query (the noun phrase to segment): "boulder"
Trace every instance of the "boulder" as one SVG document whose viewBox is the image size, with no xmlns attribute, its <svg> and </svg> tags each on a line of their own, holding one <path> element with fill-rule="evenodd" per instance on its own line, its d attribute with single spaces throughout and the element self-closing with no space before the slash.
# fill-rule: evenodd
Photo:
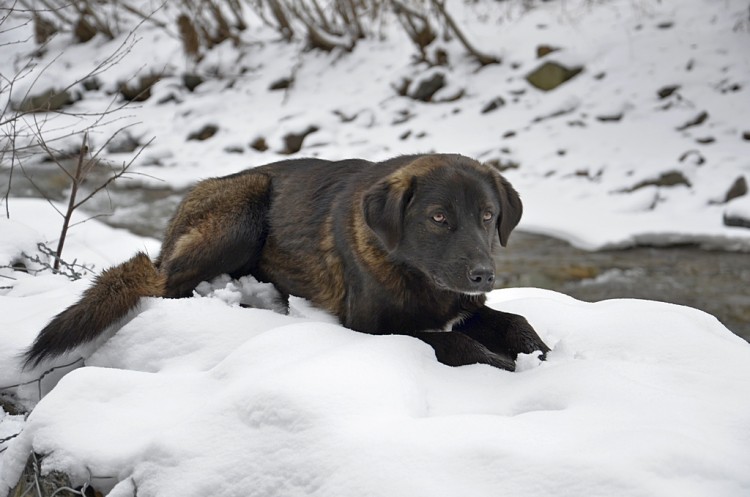
<svg viewBox="0 0 750 497">
<path fill-rule="evenodd" d="M 258 137 L 250 143 L 250 147 L 257 151 L 262 152 L 266 151 L 269 148 L 265 139 L 266 138 L 260 137 Z"/>
<path fill-rule="evenodd" d="M 744 176 L 739 176 L 734 182 L 730 188 L 727 192 L 725 196 L 724 203 L 729 202 L 734 199 L 746 195 L 748 192 L 748 186 L 747 181 Z"/>
<path fill-rule="evenodd" d="M 217 126 L 212 124 L 208 124 L 199 130 L 188 135 L 188 140 L 194 140 L 203 141 L 208 139 L 214 136 L 218 130 Z"/>
<path fill-rule="evenodd" d="M 491 112 L 505 105 L 505 101 L 502 97 L 498 96 L 489 102 L 482 108 L 481 113 L 484 114 Z"/>
<path fill-rule="evenodd" d="M 430 102 L 435 94 L 441 89 L 446 86 L 446 79 L 444 74 L 440 72 L 436 72 L 429 77 L 421 80 L 416 84 L 416 88 L 409 92 L 408 95 L 413 99 L 425 102 Z"/>
<path fill-rule="evenodd" d="M 151 89 L 155 83 L 161 80 L 161 75 L 146 75 L 139 78 L 137 82 L 133 84 L 129 83 L 121 83 L 119 89 L 120 93 L 126 100 L 131 101 L 139 102 L 147 100 L 151 95 Z"/>
<path fill-rule="evenodd" d="M 304 131 L 297 133 L 289 133 L 284 136 L 284 140 L 285 148 L 280 152 L 286 154 L 292 154 L 301 150 L 305 138 L 310 134 L 319 130 L 318 126 L 311 125 Z"/>
<path fill-rule="evenodd" d="M 55 111 L 60 109 L 77 101 L 69 90 L 59 91 L 51 88 L 38 94 L 26 97 L 18 106 L 17 110 L 23 112 L 44 112 Z"/>
<path fill-rule="evenodd" d="M 533 86 L 544 91 L 549 91 L 554 89 L 581 73 L 584 68 L 578 67 L 568 68 L 556 62 L 548 61 L 543 64 L 526 76 L 526 80 Z"/>
<path fill-rule="evenodd" d="M 663 187 L 686 186 L 689 188 L 692 186 L 688 179 L 679 171 L 674 170 L 672 171 L 664 172 L 658 177 L 654 179 L 643 180 L 632 187 L 621 191 L 626 193 L 630 193 L 645 187 L 652 186 Z"/>
</svg>

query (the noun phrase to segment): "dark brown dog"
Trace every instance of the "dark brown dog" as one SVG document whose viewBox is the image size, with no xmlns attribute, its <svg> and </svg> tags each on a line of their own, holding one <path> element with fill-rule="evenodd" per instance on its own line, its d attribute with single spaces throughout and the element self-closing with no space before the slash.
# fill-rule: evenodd
<svg viewBox="0 0 750 497">
<path fill-rule="evenodd" d="M 494 288 L 493 250 L 504 244 L 521 217 L 522 205 L 514 188 L 492 168 L 460 155 L 414 155 L 373 163 L 362 160 L 327 161 L 316 159 L 289 160 L 252 169 L 229 176 L 202 181 L 185 197 L 168 227 L 160 256 L 153 264 L 144 253 L 101 274 L 80 301 L 56 316 L 42 331 L 25 357 L 29 366 L 94 340 L 136 306 L 142 296 L 189 297 L 199 283 L 225 273 L 238 277 L 249 274 L 262 281 L 272 282 L 282 294 L 302 296 L 337 316 L 345 327 L 372 334 L 401 334 L 414 336 L 433 346 L 439 361 L 455 366 L 481 362 L 513 371 L 516 354 L 549 350 L 523 317 L 486 308 L 484 293 Z"/>
</svg>

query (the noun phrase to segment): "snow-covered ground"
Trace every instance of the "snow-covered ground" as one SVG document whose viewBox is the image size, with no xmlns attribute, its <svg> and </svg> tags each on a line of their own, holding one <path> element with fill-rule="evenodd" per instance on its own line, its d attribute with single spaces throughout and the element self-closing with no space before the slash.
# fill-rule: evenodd
<svg viewBox="0 0 750 497">
<path fill-rule="evenodd" d="M 251 495 L 390 496 L 396 495 L 673 496 L 746 496 L 750 488 L 750 345 L 727 330 L 714 317 L 688 307 L 629 299 L 587 304 L 557 293 L 534 289 L 503 289 L 490 293 L 489 305 L 525 315 L 552 349 L 546 362 L 524 355 L 515 374 L 481 365 L 453 368 L 438 364 L 429 346 L 405 336 L 368 336 L 339 327 L 329 316 L 294 298 L 290 317 L 265 309 L 240 308 L 239 300 L 269 301 L 268 288 L 252 281 L 220 282 L 190 300 L 146 299 L 137 314 L 87 360 L 87 367 L 72 370 L 34 408 L 20 436 L 12 441 L 0 460 L 0 495 L 13 485 L 31 450 L 46 455 L 43 468 L 64 470 L 78 484 L 87 481 L 115 496 L 146 496 Z M 41 371 L 19 372 L 15 358 L 53 314 L 73 302 L 88 283 L 55 276 L 28 276 L 12 272 L 16 279 L 0 298 L 0 378 L 13 384 L 38 377 Z M 2 235 L 34 241 L 23 224 L 2 223 Z M 23 427 L 22 418 L 5 415 L 0 421 L 0 437 Z M 113 243 L 136 248 L 124 233 L 98 226 Z M 34 382 L 15 391 L 26 402 L 36 402 L 38 387 Z M 1 255 L 7 261 L 12 254 L 6 244 Z"/>
<path fill-rule="evenodd" d="M 515 374 L 480 365 L 452 369 L 436 362 L 429 346 L 403 336 L 374 337 L 348 331 L 301 300 L 293 300 L 290 317 L 267 310 L 238 308 L 239 299 L 268 302 L 269 287 L 249 281 L 220 281 L 191 300 L 151 299 L 85 362 L 89 367 L 53 372 L 40 387 L 47 394 L 40 402 L 35 382 L 12 392 L 35 409 L 27 421 L 0 411 L 0 439 L 24 431 L 0 449 L 0 495 L 13 485 L 31 450 L 45 455 L 45 469 L 59 469 L 119 496 L 206 495 L 508 495 L 747 496 L 750 490 L 750 346 L 708 315 L 687 307 L 637 300 L 586 303 L 535 288 L 492 291 L 489 305 L 525 315 L 552 349 L 546 362 L 524 356 Z M 449 67 L 414 66 L 410 44 L 394 26 L 385 26 L 385 41 L 361 41 L 352 54 L 306 52 L 258 26 L 245 31 L 241 50 L 225 44 L 208 53 L 197 71 L 217 75 L 188 93 L 179 76 L 190 68 L 177 39 L 146 23 L 139 28 L 120 61 L 98 76 L 101 85 L 68 109 L 80 114 L 36 117 L 49 139 L 83 129 L 112 101 L 118 83 L 155 70 L 166 72 L 149 100 L 110 114 L 90 136 L 96 148 L 122 126 L 142 143 L 155 138 L 134 163 L 135 182 L 185 187 L 196 180 L 284 158 L 283 136 L 315 126 L 297 156 L 384 158 L 405 152 L 456 152 L 517 167 L 504 171 L 526 203 L 522 229 L 555 235 L 587 248 L 645 243 L 694 242 L 750 250 L 750 229 L 723 226 L 724 215 L 749 218 L 748 194 L 724 203 L 726 193 L 738 177 L 750 178 L 750 97 L 750 14 L 746 0 L 579 1 L 542 2 L 527 10 L 518 2 L 449 3 L 476 45 L 503 58 L 503 64 L 479 68 L 456 43 L 445 43 Z M 44 272 L 34 276 L 0 268 L 0 387 L 35 379 L 42 371 L 19 372 L 17 357 L 51 316 L 72 303 L 91 281 L 90 274 L 75 282 Z M 99 37 L 79 46 L 62 34 L 51 41 L 35 72 L 19 81 L 13 95 L 76 81 L 124 43 Z M 38 241 L 54 245 L 61 224 L 57 212 L 43 200 L 10 198 L 11 219 L 0 219 L 0 267 L 36 254 Z M 91 220 L 73 227 L 66 242 L 65 257 L 101 269 L 141 250 L 158 254 L 158 243 Z M 523 77 L 546 60 L 585 68 L 578 76 L 546 94 L 531 87 Z M 448 84 L 427 104 L 397 94 L 402 78 L 424 78 L 443 70 Z M 33 42 L 3 45 L 1 41 L 22 38 L 27 26 L 0 33 L 0 73 L 13 74 L 33 49 Z M 674 186 L 640 185 L 677 171 L 685 181 Z M 187 140 L 187 136 L 211 123 L 219 128 L 207 141 Z M 295 84 L 288 91 L 269 91 L 272 82 L 293 75 Z M 561 48 L 539 60 L 535 51 L 541 43 Z M 80 136 L 54 142 L 70 151 L 80 146 Z M 270 149 L 261 153 L 248 145 L 261 136 Z M 481 110 L 500 96 L 505 104 L 488 113 Z M 108 154 L 113 161 L 128 161 L 134 153 Z M 662 99 L 657 92 L 672 85 L 680 88 Z M 677 130 L 706 112 L 703 123 Z"/>
</svg>

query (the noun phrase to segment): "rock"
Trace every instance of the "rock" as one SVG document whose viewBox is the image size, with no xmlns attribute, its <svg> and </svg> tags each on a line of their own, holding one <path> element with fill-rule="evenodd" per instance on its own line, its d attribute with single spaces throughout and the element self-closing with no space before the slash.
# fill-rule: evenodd
<svg viewBox="0 0 750 497">
<path fill-rule="evenodd" d="M 101 83 L 98 78 L 94 77 L 93 77 L 83 81 L 82 85 L 86 91 L 97 91 L 101 89 Z"/>
<path fill-rule="evenodd" d="M 687 159 L 691 163 L 698 166 L 703 165 L 706 161 L 705 157 L 697 150 L 688 150 L 679 157 L 679 162 L 685 162 Z"/>
<path fill-rule="evenodd" d="M 671 85 L 660 88 L 657 92 L 659 99 L 663 99 L 667 98 L 676 92 L 680 87 L 679 85 Z"/>
<path fill-rule="evenodd" d="M 84 43 L 92 39 L 97 33 L 96 28 L 87 20 L 85 16 L 81 16 L 78 20 L 74 28 L 74 34 L 76 38 L 80 43 Z"/>
<path fill-rule="evenodd" d="M 413 99 L 425 102 L 430 102 L 435 94 L 441 89 L 446 86 L 446 80 L 444 74 L 440 72 L 433 73 L 433 75 L 418 82 L 416 88 L 408 94 Z"/>
<path fill-rule="evenodd" d="M 151 95 L 151 89 L 155 83 L 161 80 L 161 75 L 147 75 L 139 78 L 137 84 L 133 85 L 129 83 L 121 83 L 119 89 L 120 92 L 125 99 L 129 101 L 141 102 L 147 100 Z"/>
<path fill-rule="evenodd" d="M 723 214 L 723 221 L 724 225 L 733 227 L 750 228 L 750 197 L 744 197 L 742 198 L 735 198 L 732 202 L 727 205 Z"/>
<path fill-rule="evenodd" d="M 743 140 L 748 141 L 750 141 L 750 131 L 744 131 L 742 135 Z"/>
<path fill-rule="evenodd" d="M 545 44 L 543 44 L 536 47 L 536 54 L 537 58 L 541 58 L 549 54 L 550 53 L 555 52 L 560 50 L 560 48 Z"/>
<path fill-rule="evenodd" d="M 196 74 L 189 73 L 185 73 L 182 77 L 183 85 L 192 93 L 195 89 L 197 87 L 204 82 L 204 79 L 200 76 Z"/>
<path fill-rule="evenodd" d="M 203 141 L 208 139 L 214 136 L 218 130 L 218 128 L 216 125 L 208 124 L 199 130 L 188 135 L 188 140 L 194 140 Z"/>
<path fill-rule="evenodd" d="M 408 89 L 411 84 L 412 80 L 409 78 L 403 78 L 398 82 L 400 83 L 392 85 L 392 86 L 399 96 L 408 96 Z"/>
<path fill-rule="evenodd" d="M 55 24 L 41 16 L 38 12 L 34 11 L 32 15 L 34 26 L 34 30 L 35 42 L 40 45 L 45 43 L 50 37 L 57 33 L 57 29 Z"/>
<path fill-rule="evenodd" d="M 442 66 L 448 66 L 449 60 L 448 53 L 442 48 L 439 47 L 435 49 L 433 58 L 434 60 L 433 65 Z"/>
<path fill-rule="evenodd" d="M 568 81 L 582 72 L 583 68 L 579 67 L 568 68 L 556 62 L 548 61 L 543 64 L 526 76 L 526 80 L 533 86 L 544 91 L 549 91 Z"/>
<path fill-rule="evenodd" d="M 24 112 L 45 112 L 58 110 L 75 102 L 73 96 L 69 90 L 65 90 L 60 92 L 54 89 L 49 89 L 39 94 L 25 98 L 19 105 L 17 110 Z"/>
<path fill-rule="evenodd" d="M 706 137 L 696 138 L 696 142 L 700 144 L 710 144 L 715 142 L 717 140 L 713 137 L 709 136 Z"/>
<path fill-rule="evenodd" d="M 730 188 L 725 195 L 724 204 L 736 198 L 746 195 L 748 192 L 748 186 L 747 181 L 744 176 L 739 176 L 734 182 Z"/>
<path fill-rule="evenodd" d="M 31 454 L 28 459 L 26 465 L 20 478 L 13 489 L 10 490 L 9 496 L 18 496 L 59 497 L 71 497 L 83 495 L 87 497 L 100 497 L 103 495 L 88 484 L 83 493 L 81 489 L 76 489 L 72 488 L 70 477 L 64 473 L 59 471 L 51 471 L 42 473 L 42 462 L 43 456 L 38 454 Z"/>
<path fill-rule="evenodd" d="M 677 131 L 683 131 L 691 127 L 698 126 L 700 125 L 708 119 L 709 115 L 706 111 L 703 111 L 694 118 L 690 120 L 681 126 L 677 128 L 676 127 Z"/>
<path fill-rule="evenodd" d="M 645 187 L 652 186 L 662 187 L 685 186 L 690 187 L 692 186 L 688 179 L 679 171 L 669 171 L 661 174 L 658 178 L 654 179 L 641 181 L 632 187 L 621 191 L 628 193 L 630 193 Z"/>
<path fill-rule="evenodd" d="M 107 151 L 110 153 L 130 153 L 136 150 L 140 146 L 140 142 L 127 131 L 122 133 L 121 133 L 112 139 L 107 146 Z"/>
<path fill-rule="evenodd" d="M 505 100 L 501 97 L 498 96 L 485 105 L 481 111 L 482 115 L 493 111 L 505 105 Z"/>
<path fill-rule="evenodd" d="M 746 218 L 737 216 L 732 216 L 727 214 L 723 214 L 723 224 L 726 226 L 735 227 L 750 228 L 750 218 Z"/>
<path fill-rule="evenodd" d="M 285 90 L 291 87 L 293 83 L 294 79 L 289 77 L 285 77 L 275 81 L 269 86 L 269 90 L 274 91 L 281 90 Z"/>
<path fill-rule="evenodd" d="M 257 151 L 263 152 L 267 150 L 269 148 L 266 141 L 263 137 L 257 137 L 254 141 L 250 143 L 250 147 L 256 150 Z"/>
<path fill-rule="evenodd" d="M 284 136 L 285 149 L 280 153 L 288 154 L 292 154 L 301 150 L 305 138 L 310 134 L 319 130 L 318 126 L 309 126 L 307 129 L 299 133 L 289 133 Z"/>
<path fill-rule="evenodd" d="M 619 114 L 603 115 L 597 116 L 596 119 L 601 122 L 618 122 L 622 119 L 623 115 L 623 113 L 617 113 Z"/>
</svg>

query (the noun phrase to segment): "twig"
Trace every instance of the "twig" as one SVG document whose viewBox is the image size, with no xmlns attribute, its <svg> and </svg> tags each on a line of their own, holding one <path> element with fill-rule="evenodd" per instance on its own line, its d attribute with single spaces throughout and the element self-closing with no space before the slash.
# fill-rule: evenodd
<svg viewBox="0 0 750 497">
<path fill-rule="evenodd" d="M 68 207 L 65 213 L 61 233 L 56 252 L 57 256 L 55 260 L 53 268 L 59 271 L 60 260 L 70 222 L 73 212 L 77 206 L 75 201 L 79 186 L 89 169 L 84 170 L 84 158 L 88 151 L 88 131 L 86 131 L 83 136 L 77 165 L 71 187 L 71 191 L 69 199 Z"/>
<path fill-rule="evenodd" d="M 443 17 L 450 28 L 469 53 L 477 59 L 481 65 L 486 65 L 500 62 L 500 60 L 493 56 L 482 53 L 470 43 L 456 23 L 451 15 L 449 15 L 442 0 L 431 0 L 433 4 Z"/>
</svg>

